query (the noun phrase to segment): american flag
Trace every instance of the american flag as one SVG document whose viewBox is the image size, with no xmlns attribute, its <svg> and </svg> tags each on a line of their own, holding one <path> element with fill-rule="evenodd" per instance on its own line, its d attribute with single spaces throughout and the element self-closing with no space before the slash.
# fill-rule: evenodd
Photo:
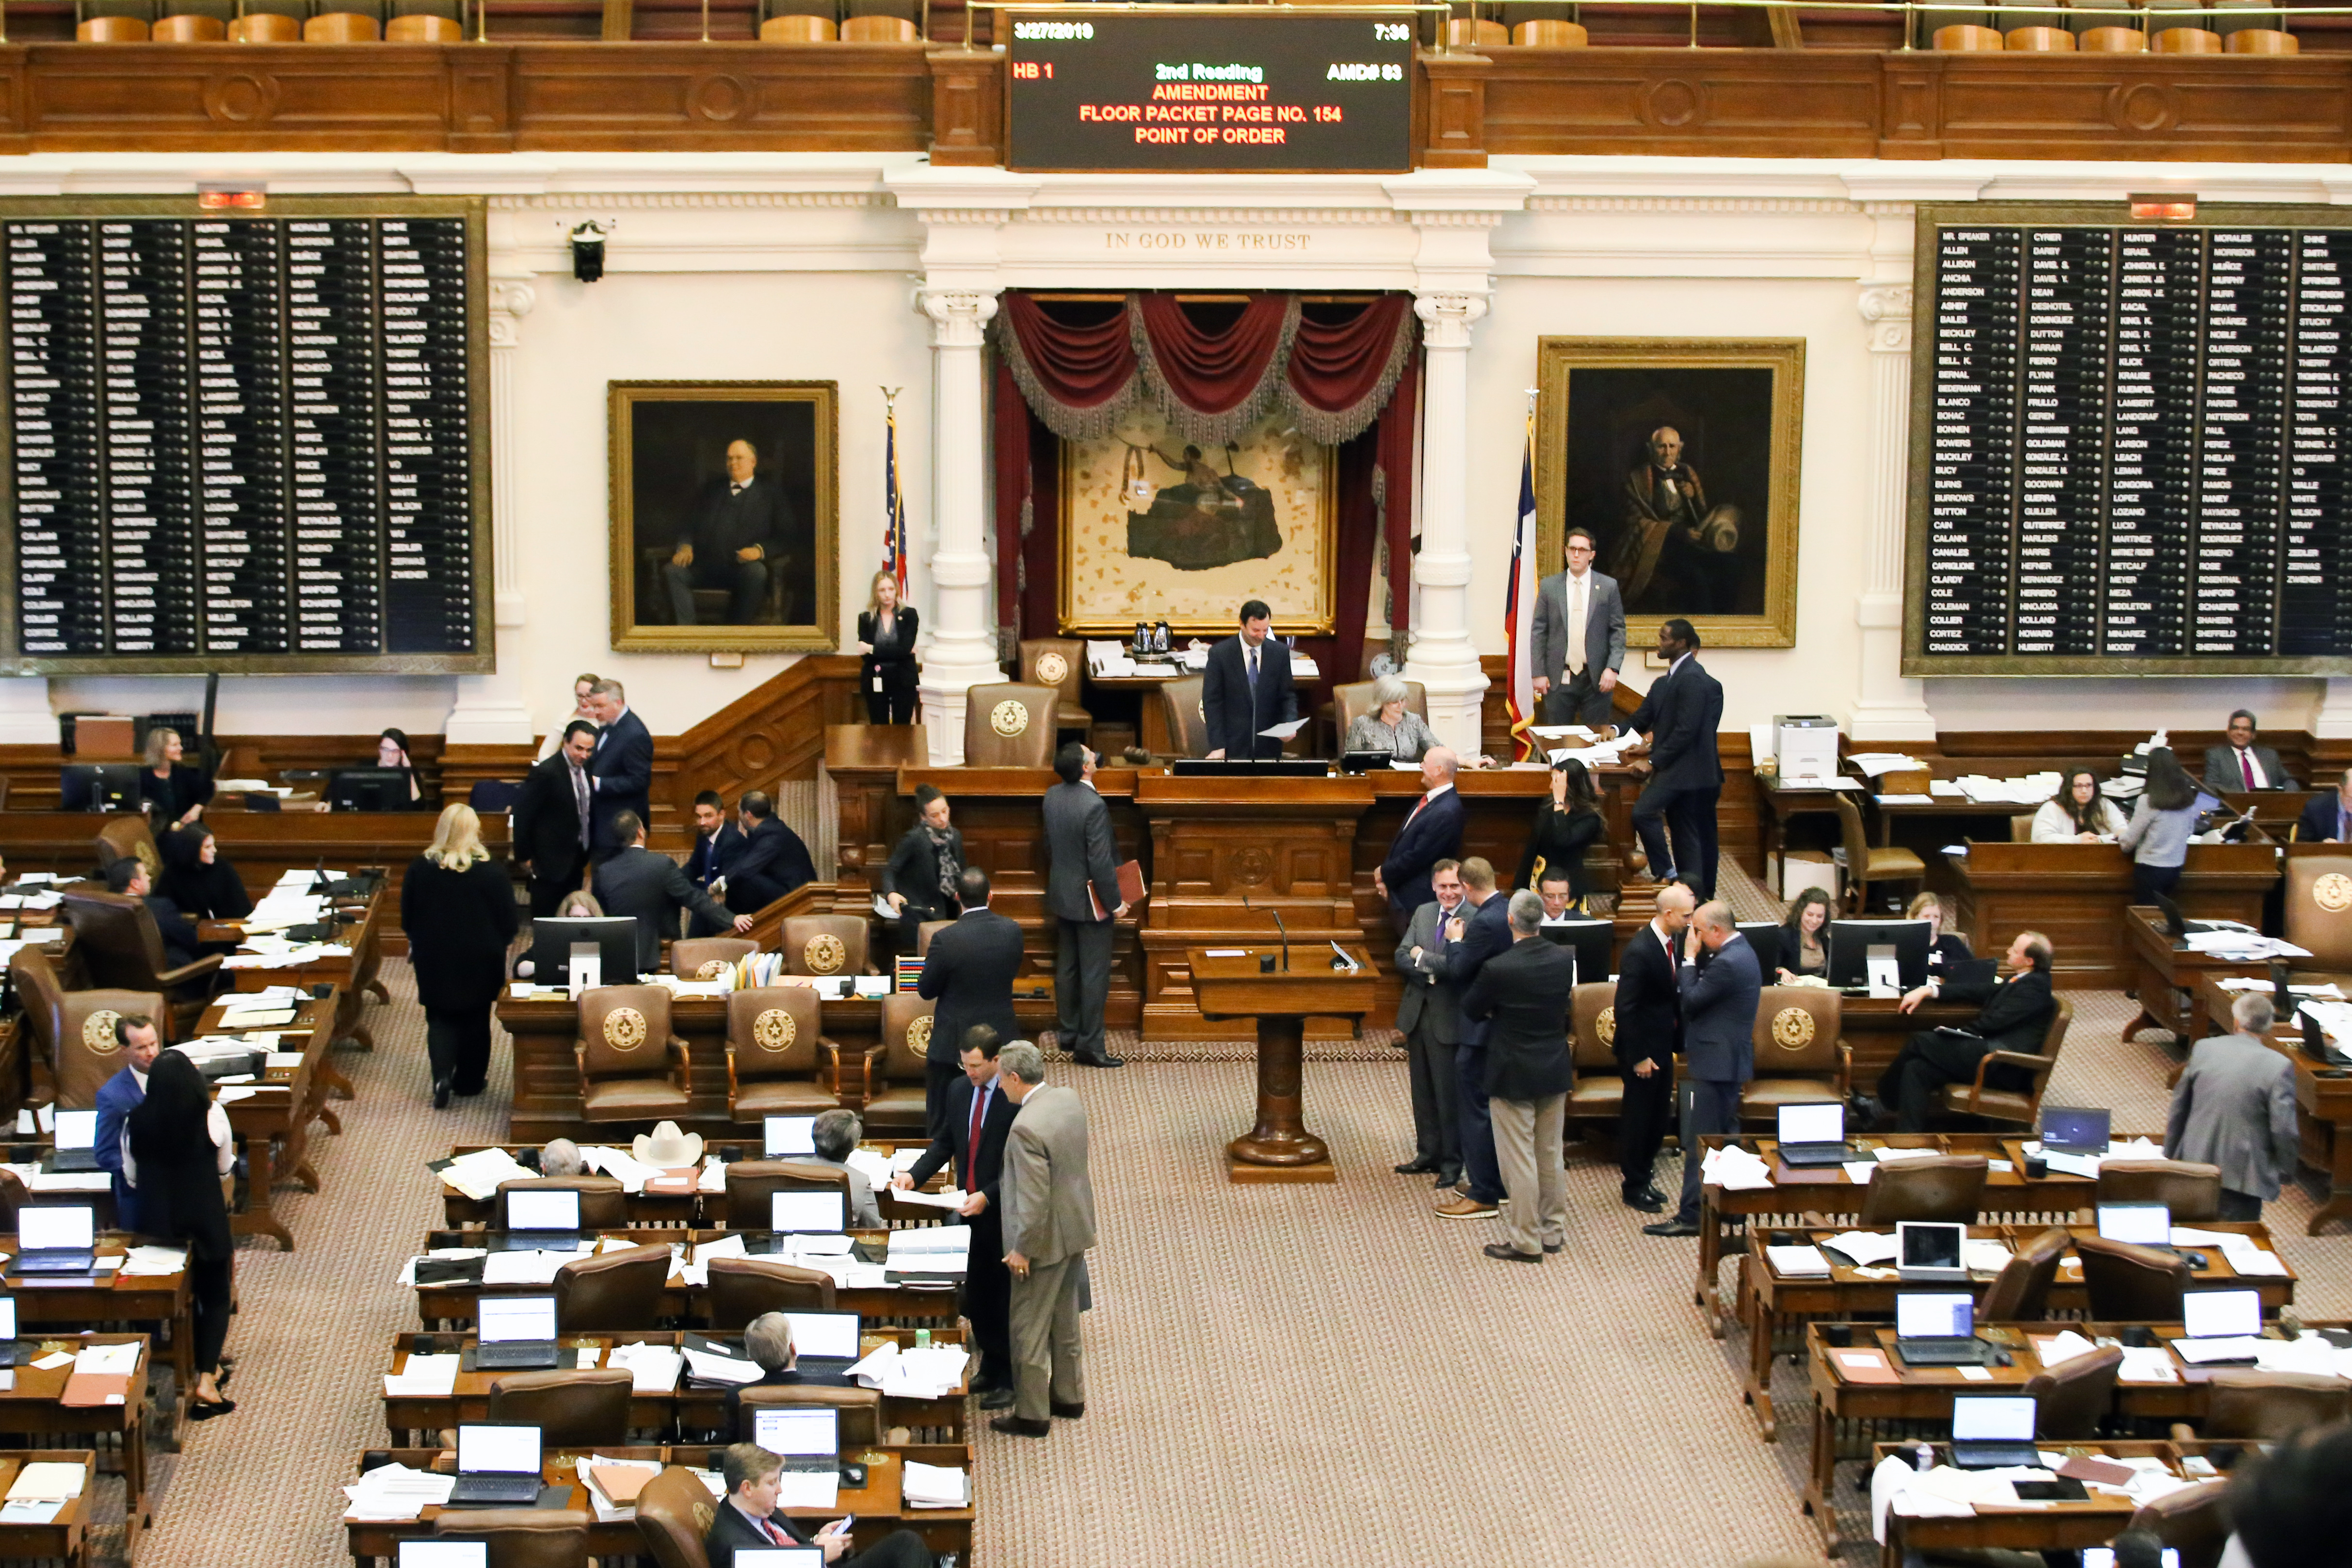
<svg viewBox="0 0 2352 1568">
<path fill-rule="evenodd" d="M 884 570 L 894 574 L 901 604 L 906 600 L 907 576 L 906 509 L 899 476 L 896 445 L 895 389 L 886 389 L 886 484 L 887 514 L 886 518 Z"/>
</svg>

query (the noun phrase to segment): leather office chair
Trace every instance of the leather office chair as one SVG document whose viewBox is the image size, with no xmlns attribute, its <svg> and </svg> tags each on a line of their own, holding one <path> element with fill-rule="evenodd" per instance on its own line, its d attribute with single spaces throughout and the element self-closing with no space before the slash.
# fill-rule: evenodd
<svg viewBox="0 0 2352 1568">
<path fill-rule="evenodd" d="M 578 1568 L 586 1559 L 591 1514 L 582 1510 L 515 1508 L 490 1510 L 446 1510 L 437 1515 L 434 1528 L 435 1535 L 486 1541 L 488 1568 Z"/>
<path fill-rule="evenodd" d="M 761 1407 L 832 1406 L 840 1411 L 840 1439 L 844 1452 L 880 1443 L 884 1427 L 881 1419 L 881 1396 L 877 1390 L 808 1384 L 782 1384 L 744 1388 L 740 1394 L 740 1440 L 749 1440 L 755 1428 L 756 1410 Z"/>
<path fill-rule="evenodd" d="M 0 1227 L 5 1227 L 5 1234 L 15 1235 L 18 1226 L 18 1215 L 22 1208 L 29 1205 L 32 1194 L 22 1177 L 13 1170 L 0 1167 Z"/>
<path fill-rule="evenodd" d="M 673 1464 L 647 1481 L 639 1493 L 635 1512 L 638 1529 L 659 1568 L 711 1568 L 703 1544 L 720 1505 L 692 1470 Z"/>
<path fill-rule="evenodd" d="M 931 941 L 937 932 L 953 924 L 953 921 L 940 920 L 919 922 L 917 929 L 916 953 L 918 957 L 927 956 Z"/>
<path fill-rule="evenodd" d="M 1851 1076 L 1851 1048 L 1842 1038 L 1842 998 L 1837 992 L 1819 988 L 1769 985 L 1762 989 L 1752 1033 L 1754 1076 L 1742 1090 L 1740 1108 L 1743 1117 L 1771 1120 L 1782 1105 L 1843 1102 Z"/>
<path fill-rule="evenodd" d="M 2352 855 L 2323 854 L 2287 859 L 2283 905 L 2285 940 L 2309 950 L 2312 956 L 2296 967 L 2295 978 L 2337 976 L 2352 982 Z"/>
<path fill-rule="evenodd" d="M 736 991 L 729 994 L 725 1047 L 730 1119 L 752 1123 L 770 1114 L 813 1114 L 838 1107 L 839 1100 L 827 1084 L 837 1080 L 839 1047 L 821 1036 L 819 1000 L 811 989 L 799 986 L 774 986 Z"/>
<path fill-rule="evenodd" d="M 604 1176 L 520 1178 L 500 1183 L 496 1191 L 495 1228 L 511 1229 L 506 1195 L 513 1192 L 572 1191 L 579 1192 L 581 1229 L 609 1230 L 626 1228 L 629 1223 L 626 1194 L 619 1179 Z"/>
<path fill-rule="evenodd" d="M 2232 1528 L 2227 1507 L 2228 1480 L 2215 1479 L 2177 1490 L 2141 1506 L 2130 1519 L 2128 1530 L 2156 1534 L 2162 1545 L 2179 1551 L 2180 1568 L 2219 1568 Z"/>
<path fill-rule="evenodd" d="M 2073 1243 L 2068 1230 L 2050 1226 L 2020 1245 L 1987 1289 L 1979 1311 L 1982 1320 L 1989 1322 L 2039 1321 L 2046 1315 L 2046 1304 L 2062 1258 Z"/>
<path fill-rule="evenodd" d="M 1210 747 L 1203 706 L 1205 677 L 1197 675 L 1175 678 L 1164 682 L 1158 692 L 1173 754 L 1190 758 L 1204 757 Z"/>
<path fill-rule="evenodd" d="M 635 1377 L 626 1368 L 500 1373 L 490 1385 L 488 1421 L 539 1426 L 545 1448 L 572 1449 L 627 1443 Z"/>
<path fill-rule="evenodd" d="M 1058 694 L 1054 721 L 1055 731 L 1078 731 L 1083 738 L 1092 726 L 1092 715 L 1082 704 L 1085 644 L 1079 639 L 1039 638 L 1022 640 L 1018 646 L 1018 668 L 1022 683 L 1055 689 Z"/>
<path fill-rule="evenodd" d="M 717 979 L 734 967 L 743 957 L 758 951 L 758 942 L 751 939 L 739 937 L 712 937 L 677 940 L 671 946 L 671 974 L 679 978 L 701 980 Z"/>
<path fill-rule="evenodd" d="M 1332 716 L 1335 731 L 1335 750 L 1344 750 L 1346 737 L 1356 718 L 1378 711 L 1373 697 L 1378 682 L 1367 680 L 1334 686 L 1332 689 Z M 1407 681 L 1407 710 L 1427 721 L 1425 684 L 1416 681 Z"/>
<path fill-rule="evenodd" d="M 101 872 L 120 859 L 135 855 L 155 874 L 162 866 L 160 851 L 147 820 L 142 815 L 127 815 L 111 818 L 101 826 L 93 842 L 93 847 Z"/>
<path fill-rule="evenodd" d="M 725 1165 L 725 1225 L 737 1229 L 766 1229 L 772 1217 L 772 1194 L 781 1191 L 831 1191 L 842 1194 L 845 1219 L 849 1214 L 849 1193 L 845 1173 L 793 1160 L 744 1160 Z"/>
<path fill-rule="evenodd" d="M 1985 1155 L 1968 1156 L 1938 1156 L 1882 1163 L 1872 1176 L 1858 1223 L 1863 1228 L 1891 1226 L 1903 1221 L 1974 1223 L 1978 1219 L 1990 1165 Z"/>
<path fill-rule="evenodd" d="M 1053 716 L 1059 710 L 1060 692 L 1057 687 L 1024 683 L 994 683 L 972 686 L 967 693 L 965 732 L 965 765 L 1043 768 L 1051 766 L 1057 733 Z"/>
<path fill-rule="evenodd" d="M 667 1246 L 646 1245 L 579 1259 L 559 1268 L 553 1283 L 559 1334 L 647 1331 L 656 1325 L 670 1267 L 670 1254 Z"/>
<path fill-rule="evenodd" d="M 2182 1299 L 2191 1272 L 2186 1259 L 2168 1252 L 2085 1235 L 2074 1243 L 2083 1269 L 2092 1321 L 2105 1322 L 2179 1322 L 2182 1316 Z"/>
<path fill-rule="evenodd" d="M 2308 1426 L 2331 1425 L 2352 1414 L 2352 1392 L 2343 1379 L 2329 1375 L 2217 1368 L 2210 1373 L 2205 1418 L 2193 1428 L 2187 1423 L 2175 1424 L 2171 1434 L 2177 1441 L 2194 1438 L 2279 1441 Z"/>
<path fill-rule="evenodd" d="M 1578 984 L 1573 990 L 1571 1005 L 1573 1081 L 1564 1112 L 1570 1121 L 1614 1120 L 1622 1113 L 1623 1089 L 1613 1050 L 1615 984 L 1612 981 Z"/>
<path fill-rule="evenodd" d="M 709 1317 L 714 1332 L 740 1331 L 754 1319 L 770 1311 L 802 1311 L 834 1310 L 835 1304 L 835 1285 L 831 1277 L 821 1270 L 802 1268 L 772 1258 L 717 1257 L 709 1261 Z"/>
<path fill-rule="evenodd" d="M 1947 1084 L 1940 1092 L 1937 1104 L 1944 1113 L 1964 1115 L 2030 1127 L 2038 1121 L 2041 1100 L 2072 1021 L 2074 1005 L 2063 995 L 2057 999 L 2055 1015 L 2039 1055 L 2008 1051 L 1990 1051 L 1979 1061 L 1974 1080 L 1967 1084 Z M 2031 1075 L 2027 1087 L 2015 1089 L 1987 1086 L 1988 1071 L 1996 1067 L 2017 1068 Z"/>
<path fill-rule="evenodd" d="M 2121 1348 L 2110 1345 L 2073 1358 L 2028 1379 L 2019 1392 L 2036 1398 L 2036 1436 L 2055 1440 L 2079 1440 L 2093 1437 L 2112 1411 L 2123 1354 Z"/>
<path fill-rule="evenodd" d="M 94 984 L 143 994 L 159 993 L 169 997 L 167 1039 L 187 1039 L 213 994 L 212 976 L 220 969 L 222 954 L 210 954 L 176 967 L 169 966 L 154 916 L 141 900 L 127 894 L 68 890 L 60 906 L 74 933 L 78 952 Z"/>
<path fill-rule="evenodd" d="M 922 1137 L 928 1133 L 928 1108 L 926 1093 L 927 1054 L 932 1027 L 934 1004 L 901 991 L 882 998 L 880 1043 L 865 1056 L 865 1096 L 861 1115 L 866 1136 L 877 1138 Z"/>
<path fill-rule="evenodd" d="M 819 977 L 853 976 L 866 973 L 870 949 L 868 919 L 863 915 L 824 914 L 788 917 L 782 923 L 781 948 L 788 974 Z"/>
<path fill-rule="evenodd" d="M 21 949 L 11 964 L 18 995 L 34 1045 L 48 1063 L 58 1109 L 93 1109 L 98 1089 L 123 1066 L 123 1049 L 115 1037 L 114 1024 L 121 1014 L 144 1014 L 154 1018 L 169 1038 L 169 1024 L 163 994 L 109 988 L 68 991 L 46 952 L 38 948 Z"/>
<path fill-rule="evenodd" d="M 1926 865 L 1909 849 L 1871 847 L 1858 806 L 1842 792 L 1834 799 L 1842 831 L 1842 842 L 1845 851 L 1848 909 L 1865 912 L 1871 908 L 1870 894 L 1873 884 L 1924 880 Z"/>
<path fill-rule="evenodd" d="M 2174 1224 L 2219 1218 L 2221 1175 L 2219 1166 L 2197 1163 L 2165 1160 L 2102 1163 L 2096 1178 L 2095 1203 L 2099 1205 L 2162 1203 L 2168 1209 Z"/>
<path fill-rule="evenodd" d="M 670 992 L 656 985 L 594 987 L 583 993 L 579 1005 L 579 1035 L 575 1040 L 575 1061 L 581 1083 L 583 1119 L 591 1122 L 633 1122 L 680 1117 L 689 1113 L 687 1044 L 670 1031 Z"/>
</svg>

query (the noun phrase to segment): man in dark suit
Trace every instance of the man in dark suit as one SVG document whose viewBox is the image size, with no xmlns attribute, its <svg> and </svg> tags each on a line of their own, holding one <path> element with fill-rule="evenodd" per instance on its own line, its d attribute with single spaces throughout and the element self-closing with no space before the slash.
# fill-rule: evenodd
<svg viewBox="0 0 2352 1568">
<path fill-rule="evenodd" d="M 1013 1404 L 1009 1326 L 1010 1274 L 1004 1267 L 1000 1186 L 1005 1137 L 1019 1109 L 1000 1089 L 996 1063 L 1001 1042 L 997 1030 L 982 1023 L 962 1034 L 958 1076 L 950 1085 L 943 1122 L 916 1166 L 893 1177 L 893 1186 L 902 1191 L 920 1187 L 952 1157 L 957 1188 L 965 1194 L 960 1212 L 972 1230 L 963 1308 L 981 1353 L 973 1388 L 982 1394 L 982 1408 L 1007 1409 Z"/>
<path fill-rule="evenodd" d="M 1064 1049 L 1083 1065 L 1108 1068 L 1125 1065 L 1106 1052 L 1103 1024 L 1117 921 L 1129 910 L 1119 896 L 1116 847 L 1108 811 L 1091 783 L 1097 754 L 1074 741 L 1060 748 L 1054 764 L 1061 781 L 1045 792 L 1043 811 L 1048 862 L 1047 903 L 1057 922 L 1055 976 L 1057 1037 Z"/>
<path fill-rule="evenodd" d="M 942 1138 L 950 1089 L 962 1070 L 959 1054 L 969 1028 L 986 1025 L 1001 1041 L 1018 1037 L 1011 988 L 1023 963 L 1023 932 L 1016 921 L 989 910 L 990 879 L 981 868 L 965 868 L 960 874 L 958 890 L 964 912 L 950 925 L 934 933 L 918 984 L 918 995 L 936 1004 L 927 1058 L 927 1125 L 932 1140 Z"/>
<path fill-rule="evenodd" d="M 815 1546 L 824 1551 L 827 1568 L 933 1568 L 934 1555 L 915 1531 L 901 1528 L 864 1552 L 847 1550 L 849 1520 L 835 1521 L 811 1534 L 778 1509 L 782 1458 L 747 1441 L 730 1445 L 721 1455 L 721 1474 L 728 1495 L 716 1506 L 703 1548 L 711 1568 L 734 1568 L 738 1549 Z"/>
<path fill-rule="evenodd" d="M 749 440 L 736 439 L 725 449 L 726 477 L 709 481 L 697 502 L 692 521 L 662 571 L 674 625 L 689 626 L 698 623 L 692 595 L 697 587 L 729 591 L 728 625 L 751 625 L 761 620 L 772 564 L 782 553 L 793 529 L 793 511 L 789 499 L 775 482 L 756 479 L 757 452 Z"/>
<path fill-rule="evenodd" d="M 515 855 L 529 879 L 531 912 L 536 919 L 553 915 L 564 895 L 579 887 L 591 853 L 595 792 L 588 768 L 600 732 L 593 722 L 574 719 L 566 728 L 558 751 L 529 770 L 515 803 L 510 819 Z"/>
<path fill-rule="evenodd" d="M 740 914 L 752 914 L 815 878 L 814 865 L 803 840 L 774 813 L 773 802 L 763 791 L 746 791 L 739 804 L 739 819 L 745 841 L 725 879 L 723 895 L 728 908 Z"/>
<path fill-rule="evenodd" d="M 1659 889 L 1654 919 L 1627 941 L 1622 956 L 1613 1003 L 1612 1047 L 1623 1085 L 1620 1118 L 1621 1199 L 1626 1206 L 1652 1215 L 1663 1212 L 1665 1195 L 1654 1184 L 1655 1163 L 1674 1106 L 1674 1059 L 1682 1048 L 1682 1012 L 1679 983 L 1680 952 L 1696 901 L 1689 889 L 1678 883 Z"/>
<path fill-rule="evenodd" d="M 1683 1019 L 1682 1044 L 1685 1064 L 1680 1134 L 1685 1162 L 1680 1205 L 1674 1219 L 1643 1226 L 1645 1235 L 1672 1237 L 1697 1235 L 1703 1184 L 1703 1136 L 1737 1132 L 1742 1087 L 1753 1075 L 1753 1031 L 1760 1000 L 1761 974 L 1756 953 L 1738 930 L 1734 915 L 1727 904 L 1710 900 L 1695 910 L 1677 975 Z"/>
<path fill-rule="evenodd" d="M 1668 671 L 1655 680 L 1624 729 L 1647 738 L 1651 774 L 1630 814 L 1647 856 L 1653 881 L 1681 880 L 1703 901 L 1712 899 L 1717 864 L 1717 812 L 1723 780 L 1717 739 L 1723 708 L 1722 688 L 1694 658 L 1701 639 L 1689 621 L 1677 617 L 1661 624 L 1657 654 L 1669 662 Z"/>
<path fill-rule="evenodd" d="M 2009 981 L 1971 982 L 1935 980 L 1905 994 L 1899 1006 L 1906 1014 L 1932 997 L 1979 1005 L 1982 1011 L 1969 1028 L 1924 1031 L 1911 1037 L 1878 1081 L 1876 1096 L 1856 1095 L 1852 1110 L 1858 1131 L 1874 1127 L 1890 1109 L 1897 1111 L 1899 1131 L 1924 1131 L 1937 1093 L 1948 1082 L 1973 1082 L 1979 1060 L 1990 1052 L 2008 1051 L 2038 1056 L 2057 1012 L 2051 976 L 2052 947 L 2046 936 L 2025 931 L 2013 939 L 2004 961 L 2012 973 Z M 1987 1087 L 2015 1090 L 2030 1086 L 2031 1074 L 2024 1068 L 1996 1063 L 1987 1068 Z"/>
<path fill-rule="evenodd" d="M 1453 1220 L 1494 1217 L 1506 1193 L 1496 1152 L 1486 1086 L 1488 1025 L 1465 1016 L 1455 1053 L 1456 1095 L 1464 1177 L 1460 1189 L 1442 1194 L 1433 1212 Z M 1468 908 L 1447 921 L 1445 931 L 1447 944 L 1443 974 L 1465 996 L 1486 962 L 1510 946 L 1507 900 L 1497 894 L 1492 864 L 1474 856 L 1462 861 L 1458 869 Z"/>
<path fill-rule="evenodd" d="M 1612 699 L 1626 651 L 1624 610 L 1617 581 L 1592 569 L 1596 547 L 1593 533 L 1580 525 L 1568 530 L 1564 546 L 1566 570 L 1540 581 L 1533 619 L 1533 690 L 1541 700 L 1542 721 L 1548 724 L 1582 724 L 1596 730 L 1612 722 Z"/>
<path fill-rule="evenodd" d="M 715 791 L 706 790 L 698 794 L 693 806 L 697 838 L 685 870 L 689 880 L 707 893 L 719 897 L 713 889 L 721 888 L 745 841 L 742 834 L 726 816 L 723 798 Z M 698 912 L 691 920 L 688 935 L 695 937 L 717 936 L 721 930 Z"/>
<path fill-rule="evenodd" d="M 1435 1173 L 1440 1191 L 1454 1186 L 1463 1173 L 1455 1055 L 1462 1033 L 1460 1012 L 1461 989 L 1444 973 L 1448 949 L 1445 931 L 1465 898 L 1456 859 L 1439 859 L 1430 873 L 1435 899 L 1417 908 L 1393 954 L 1402 987 L 1396 1026 L 1407 1044 L 1416 1152 L 1413 1159 L 1394 1167 L 1396 1173 L 1408 1175 Z"/>
<path fill-rule="evenodd" d="M 1507 912 L 1511 946 L 1485 963 L 1463 1000 L 1463 1014 L 1488 1028 L 1485 1090 L 1504 1184 L 1513 1199 L 1502 1242 L 1486 1245 L 1484 1254 L 1498 1260 L 1535 1263 L 1564 1247 L 1566 1210 L 1563 1158 L 1564 1104 L 1574 1078 L 1566 1028 L 1575 984 L 1574 954 L 1540 938 L 1544 907 L 1538 893 L 1523 888 L 1509 896 Z"/>
<path fill-rule="evenodd" d="M 1271 609 L 1263 602 L 1253 598 L 1239 609 L 1240 632 L 1214 646 L 1207 660 L 1202 700 L 1212 759 L 1246 760 L 1279 757 L 1283 743 L 1259 732 L 1298 718 L 1288 647 L 1270 637 Z"/>
<path fill-rule="evenodd" d="M 163 941 L 169 967 L 177 968 L 192 963 L 205 950 L 195 925 L 182 913 L 171 899 L 154 894 L 145 866 L 134 856 L 127 856 L 107 868 L 107 882 L 110 890 L 139 899 L 152 913 Z M 228 951 L 223 947 L 215 947 L 213 952 Z"/>
<path fill-rule="evenodd" d="M 2343 773 L 2334 788 L 2313 796 L 2304 807 L 2293 836 L 2295 842 L 2352 841 L 2352 769 Z"/>
<path fill-rule="evenodd" d="M 733 916 L 689 880 L 673 858 L 645 847 L 645 825 L 633 812 L 617 813 L 614 831 L 625 847 L 594 871 L 593 889 L 607 917 L 635 917 L 638 930 L 638 973 L 650 974 L 658 969 L 661 939 L 678 931 L 677 912 L 683 908 L 739 933 L 750 931 L 752 921 L 749 915 Z M 619 983 L 606 975 L 605 984 Z"/>
<path fill-rule="evenodd" d="M 650 822 L 650 788 L 654 747 L 645 725 L 626 706 L 625 690 L 618 680 L 600 679 L 591 690 L 602 728 L 587 768 L 593 792 L 591 862 L 599 865 L 626 846 L 610 837 L 610 824 L 616 812 L 630 811 L 642 822 Z"/>
<path fill-rule="evenodd" d="M 160 1031 L 151 1017 L 139 1014 L 118 1015 L 113 1035 L 125 1052 L 124 1066 L 100 1087 L 95 1098 L 96 1123 L 92 1153 L 99 1166 L 110 1173 L 115 1207 L 114 1229 L 135 1233 L 142 1228 L 135 1189 L 129 1184 L 122 1173 L 121 1136 L 127 1117 L 145 1100 L 147 1075 L 161 1050 Z"/>
<path fill-rule="evenodd" d="M 1423 755 L 1421 765 L 1424 793 L 1411 810 L 1374 877 L 1375 889 L 1388 900 L 1392 923 L 1401 937 L 1407 931 L 1416 909 L 1433 900 L 1432 874 L 1437 860 L 1460 857 L 1465 810 L 1454 784 L 1458 769 L 1457 754 L 1445 747 L 1433 747 Z"/>
<path fill-rule="evenodd" d="M 2207 748 L 2203 777 L 2204 788 L 2214 794 L 2240 793 L 2293 787 L 2293 782 L 2284 772 L 2275 750 L 2258 743 L 2255 714 L 2242 709 L 2231 713 L 2225 742 Z"/>
<path fill-rule="evenodd" d="M 919 820 L 898 843 L 884 871 L 880 892 L 898 912 L 900 953 L 914 954 L 921 923 L 957 917 L 961 910 L 956 891 L 958 879 L 966 863 L 961 833 L 951 825 L 950 801 L 936 785 L 920 784 L 916 792 Z"/>
</svg>

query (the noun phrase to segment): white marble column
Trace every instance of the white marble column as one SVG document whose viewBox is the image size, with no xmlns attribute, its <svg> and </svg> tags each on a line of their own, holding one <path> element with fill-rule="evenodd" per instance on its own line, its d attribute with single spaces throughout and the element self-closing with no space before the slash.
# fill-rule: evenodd
<svg viewBox="0 0 2352 1568">
<path fill-rule="evenodd" d="M 1913 205 L 1903 202 L 1865 203 L 1875 227 L 1869 274 L 1860 284 L 1857 304 L 1867 328 L 1872 382 L 1867 426 L 1866 578 L 1856 606 L 1860 631 L 1860 691 L 1847 729 L 1851 739 L 1865 742 L 1927 742 L 1936 739 L 1936 723 L 1926 704 L 1923 682 L 1901 675 L 1911 385 L 1913 289 L 1911 280 Z"/>
<path fill-rule="evenodd" d="M 1468 356 L 1472 326 L 1489 308 L 1485 293 L 1465 291 L 1420 292 L 1414 305 L 1423 327 L 1423 460 L 1418 502 L 1422 522 L 1421 547 L 1413 563 L 1413 580 L 1418 591 L 1405 677 L 1425 686 L 1430 727 L 1444 743 L 1466 754 L 1479 751 L 1482 700 L 1488 685 L 1470 628 L 1471 558 L 1468 549 Z"/>
<path fill-rule="evenodd" d="M 997 311 L 997 294 L 988 288 L 925 288 L 919 292 L 919 307 L 933 323 L 932 514 L 939 544 L 929 566 L 936 600 L 919 682 L 923 717 L 934 765 L 958 765 L 963 762 L 965 694 L 971 686 L 1002 680 L 991 594 L 991 556 L 988 545 L 988 486 L 982 347 L 986 325 Z"/>
<path fill-rule="evenodd" d="M 0 745 L 58 746 L 60 740 L 60 726 L 50 706 L 48 679 L 41 676 L 21 676 L 0 679 Z"/>
<path fill-rule="evenodd" d="M 533 714 L 527 698 L 520 630 L 526 619 L 519 512 L 522 463 L 515 384 L 520 321 L 536 304 L 534 275 L 517 262 L 494 260 L 489 284 L 489 310 L 492 490 L 492 545 L 496 667 L 489 674 L 459 676 L 455 704 L 446 724 L 446 742 L 451 745 L 530 745 L 534 740 Z"/>
</svg>

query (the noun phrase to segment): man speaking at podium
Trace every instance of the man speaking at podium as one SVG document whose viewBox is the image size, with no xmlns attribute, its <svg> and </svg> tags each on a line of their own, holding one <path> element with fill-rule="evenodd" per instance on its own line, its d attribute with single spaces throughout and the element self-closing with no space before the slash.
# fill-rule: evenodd
<svg viewBox="0 0 2352 1568">
<path fill-rule="evenodd" d="M 1271 609 L 1261 600 L 1252 599 L 1239 608 L 1239 634 L 1217 644 L 1208 658 L 1202 703 L 1213 759 L 1270 759 L 1281 755 L 1282 742 L 1258 732 L 1298 717 L 1288 647 L 1270 638 Z"/>
</svg>

